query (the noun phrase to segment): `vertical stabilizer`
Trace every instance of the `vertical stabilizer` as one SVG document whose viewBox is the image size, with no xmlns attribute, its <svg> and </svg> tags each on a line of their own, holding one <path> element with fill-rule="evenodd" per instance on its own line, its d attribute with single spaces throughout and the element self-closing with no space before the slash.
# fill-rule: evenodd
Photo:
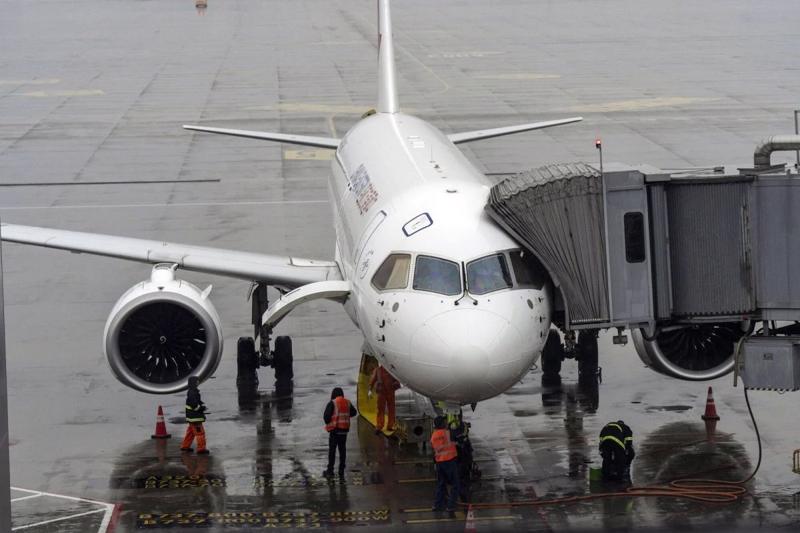
<svg viewBox="0 0 800 533">
<path fill-rule="evenodd" d="M 394 53 L 389 0 L 378 0 L 378 61 L 379 79 L 377 112 L 382 113 L 396 113 L 399 109 L 396 86 Z"/>
</svg>

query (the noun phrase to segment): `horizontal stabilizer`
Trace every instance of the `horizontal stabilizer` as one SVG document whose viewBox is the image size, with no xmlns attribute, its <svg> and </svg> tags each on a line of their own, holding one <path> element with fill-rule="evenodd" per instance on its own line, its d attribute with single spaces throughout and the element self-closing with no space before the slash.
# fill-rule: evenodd
<svg viewBox="0 0 800 533">
<path fill-rule="evenodd" d="M 322 148 L 337 149 L 340 139 L 289 134 L 220 128 L 189 125 L 184 125 L 183 128 L 189 130 L 248 138 L 273 141 L 291 144 Z"/>
<path fill-rule="evenodd" d="M 577 122 L 584 119 L 581 117 L 573 117 L 571 118 L 554 120 L 503 127 L 452 134 L 448 135 L 449 140 L 455 144 L 491 138 L 534 130 L 552 127 Z"/>
</svg>

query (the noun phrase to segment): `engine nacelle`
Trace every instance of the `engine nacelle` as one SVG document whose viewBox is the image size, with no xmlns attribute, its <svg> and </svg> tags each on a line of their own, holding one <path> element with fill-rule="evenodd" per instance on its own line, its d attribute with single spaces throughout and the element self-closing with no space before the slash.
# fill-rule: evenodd
<svg viewBox="0 0 800 533">
<path fill-rule="evenodd" d="M 202 381 L 213 374 L 219 364 L 223 350 L 223 338 L 219 316 L 208 297 L 211 287 L 201 292 L 194 284 L 176 278 L 174 265 L 158 264 L 153 267 L 151 279 L 136 285 L 123 294 L 112 310 L 106 323 L 104 334 L 104 351 L 113 372 L 118 379 L 127 386 L 146 393 L 167 394 L 186 390 L 189 376 L 196 376 Z"/>
<path fill-rule="evenodd" d="M 654 339 L 647 340 L 640 329 L 632 331 L 634 347 L 643 363 L 652 369 L 662 374 L 679 379 L 697 381 L 711 380 L 722 376 L 733 370 L 736 345 L 738 341 L 745 333 L 740 322 L 733 323 L 718 323 L 697 325 L 675 326 L 664 329 L 658 333 Z"/>
</svg>

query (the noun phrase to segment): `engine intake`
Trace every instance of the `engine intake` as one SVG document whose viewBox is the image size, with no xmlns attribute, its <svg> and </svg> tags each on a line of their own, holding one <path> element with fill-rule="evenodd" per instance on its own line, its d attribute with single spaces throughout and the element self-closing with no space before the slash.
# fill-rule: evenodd
<svg viewBox="0 0 800 533">
<path fill-rule="evenodd" d="M 137 284 L 126 292 L 115 305 L 106 323 L 104 335 L 104 351 L 114 374 L 125 385 L 145 393 L 168 394 L 187 389 L 189 376 L 196 376 L 202 381 L 214 373 L 220 361 L 223 349 L 223 340 L 219 316 L 208 298 L 211 287 L 201 292 L 195 285 L 175 278 L 175 267 L 168 264 L 154 265 L 150 280 Z"/>
<path fill-rule="evenodd" d="M 718 323 L 669 328 L 659 332 L 655 338 L 648 340 L 639 328 L 632 332 L 634 346 L 643 363 L 657 372 L 672 377 L 685 380 L 700 381 L 715 379 L 729 373 L 734 367 L 734 354 L 737 342 L 745 334 L 739 322 L 733 323 Z"/>
</svg>

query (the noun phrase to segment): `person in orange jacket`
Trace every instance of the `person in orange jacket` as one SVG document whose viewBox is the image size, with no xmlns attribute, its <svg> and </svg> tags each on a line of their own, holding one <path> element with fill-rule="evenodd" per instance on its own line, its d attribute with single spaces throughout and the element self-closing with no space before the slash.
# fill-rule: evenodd
<svg viewBox="0 0 800 533">
<path fill-rule="evenodd" d="M 435 429 L 432 433 L 430 441 L 434 454 L 436 474 L 436 483 L 435 502 L 432 510 L 437 513 L 444 510 L 445 500 L 447 500 L 447 510 L 451 518 L 453 518 L 460 489 L 460 484 L 458 472 L 458 453 L 454 436 L 448 427 L 445 417 L 437 416 L 434 421 Z M 450 488 L 449 495 L 447 488 L 449 484 Z"/>
<path fill-rule="evenodd" d="M 376 434 L 380 434 L 384 426 L 384 415 L 388 414 L 386 429 L 390 431 L 394 430 L 396 422 L 395 417 L 395 391 L 401 387 L 400 383 L 382 366 L 377 366 L 373 372 L 369 384 L 369 390 L 370 396 L 373 391 L 377 393 L 377 409 Z"/>
<path fill-rule="evenodd" d="M 350 426 L 351 418 L 357 416 L 357 412 L 349 400 L 344 397 L 343 390 L 339 387 L 335 387 L 331 394 L 331 400 L 327 405 L 323 415 L 326 430 L 329 434 L 329 455 L 327 468 L 323 473 L 323 477 L 332 477 L 337 448 L 339 453 L 339 477 L 343 478 L 345 474 L 346 462 L 346 441 Z"/>
</svg>

